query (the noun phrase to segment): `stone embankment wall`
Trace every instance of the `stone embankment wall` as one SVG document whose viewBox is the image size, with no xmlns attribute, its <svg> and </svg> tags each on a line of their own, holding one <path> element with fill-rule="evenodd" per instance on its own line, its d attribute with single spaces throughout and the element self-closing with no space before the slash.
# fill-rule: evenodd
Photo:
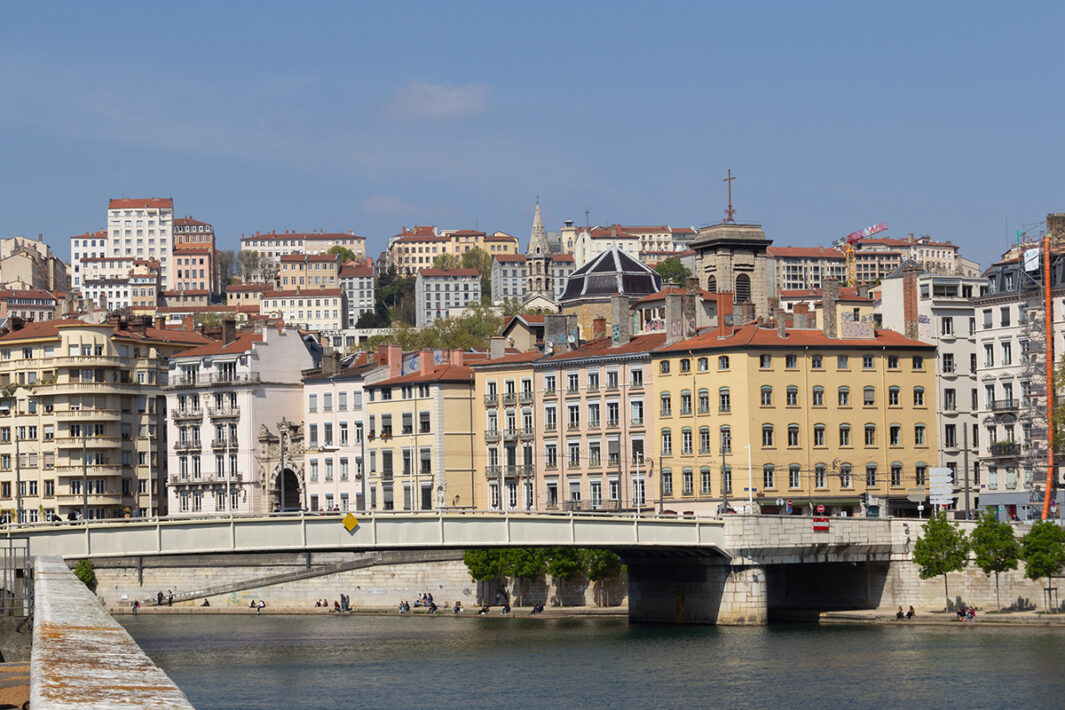
<svg viewBox="0 0 1065 710">
<path fill-rule="evenodd" d="M 129 635 L 103 608 L 98 599 L 68 568 L 58 557 L 38 557 L 35 566 L 35 613 L 30 686 L 30 707 L 57 710 L 65 708 L 192 708 L 185 695 L 158 666 L 154 664 Z"/>
</svg>

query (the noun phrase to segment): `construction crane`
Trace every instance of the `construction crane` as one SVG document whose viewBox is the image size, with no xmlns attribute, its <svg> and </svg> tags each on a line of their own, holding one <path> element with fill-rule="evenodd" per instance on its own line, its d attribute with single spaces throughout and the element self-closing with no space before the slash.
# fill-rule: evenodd
<svg viewBox="0 0 1065 710">
<path fill-rule="evenodd" d="M 852 287 L 857 285 L 855 262 L 855 252 L 862 239 L 887 230 L 887 223 L 879 223 L 854 232 L 838 240 L 834 246 L 846 255 L 845 269 L 846 285 Z"/>
</svg>

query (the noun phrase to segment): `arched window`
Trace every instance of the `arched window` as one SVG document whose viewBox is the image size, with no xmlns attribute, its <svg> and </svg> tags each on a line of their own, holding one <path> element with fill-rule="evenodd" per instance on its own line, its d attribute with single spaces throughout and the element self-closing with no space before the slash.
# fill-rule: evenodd
<svg viewBox="0 0 1065 710">
<path fill-rule="evenodd" d="M 924 387 L 918 386 L 913 388 L 913 406 L 924 406 Z"/>
<path fill-rule="evenodd" d="M 693 476 L 693 468 L 685 468 L 682 470 L 683 490 L 683 495 L 691 495 L 694 493 Z"/>
<path fill-rule="evenodd" d="M 707 284 L 707 291 L 711 293 L 717 293 L 716 281 L 716 277 L 712 275 L 708 277 Z"/>
<path fill-rule="evenodd" d="M 774 473 L 775 469 L 772 464 L 765 464 L 763 467 L 763 487 L 766 489 L 771 489 L 775 488 L 775 482 Z"/>
<path fill-rule="evenodd" d="M 842 447 L 850 447 L 850 424 L 841 424 L 839 427 L 839 445 Z"/>
<path fill-rule="evenodd" d="M 682 430 L 682 448 L 681 455 L 689 456 L 693 454 L 692 441 L 692 431 L 690 427 L 684 427 Z"/>
<path fill-rule="evenodd" d="M 704 426 L 699 428 L 699 436 L 700 440 L 699 449 L 699 453 L 704 455 L 706 454 L 710 454 L 710 432 L 709 427 Z"/>
<path fill-rule="evenodd" d="M 893 462 L 890 469 L 891 483 L 891 487 L 898 487 L 902 485 L 902 464 L 899 462 Z"/>
<path fill-rule="evenodd" d="M 708 371 L 708 358 L 704 357 L 698 358 L 698 371 L 703 372 Z"/>
<path fill-rule="evenodd" d="M 660 397 L 661 405 L 661 416 L 671 416 L 671 394 L 668 392 L 663 392 Z"/>
<path fill-rule="evenodd" d="M 849 387 L 845 386 L 840 386 L 838 389 L 838 402 L 839 406 L 844 407 L 850 405 L 849 393 Z"/>
<path fill-rule="evenodd" d="M 901 437 L 901 425 L 897 423 L 893 423 L 889 425 L 889 446 L 902 446 Z"/>
<path fill-rule="evenodd" d="M 698 392 L 698 410 L 700 414 L 705 414 L 709 413 L 709 389 L 700 389 Z"/>
<path fill-rule="evenodd" d="M 719 370 L 729 370 L 729 357 L 724 355 L 719 356 Z"/>
<path fill-rule="evenodd" d="M 900 400 L 900 390 L 898 386 L 890 386 L 888 392 L 888 406 L 899 406 Z"/>
<path fill-rule="evenodd" d="M 876 425 L 872 423 L 867 423 L 864 428 L 864 438 L 865 446 L 872 447 L 876 445 Z"/>
<path fill-rule="evenodd" d="M 813 445 L 816 447 L 825 447 L 825 425 L 819 423 L 814 425 L 813 430 Z"/>
<path fill-rule="evenodd" d="M 746 303 L 751 301 L 751 288 L 750 277 L 746 274 L 740 274 L 736 276 L 735 297 L 735 303 Z"/>
<path fill-rule="evenodd" d="M 840 476 L 842 488 L 853 488 L 852 471 L 851 463 L 842 463 L 840 469 L 841 473 Z"/>
<path fill-rule="evenodd" d="M 827 470 L 826 465 L 822 463 L 815 464 L 814 475 L 814 484 L 816 488 L 827 488 Z"/>
<path fill-rule="evenodd" d="M 863 390 L 863 405 L 868 407 L 871 406 L 875 406 L 875 388 L 871 386 L 866 386 Z"/>
<path fill-rule="evenodd" d="M 731 431 L 729 426 L 723 426 L 720 428 L 721 446 L 721 453 L 727 454 L 732 453 L 731 438 Z"/>
<path fill-rule="evenodd" d="M 765 424 L 762 428 L 762 447 L 773 447 L 773 426 L 770 424 Z"/>
<path fill-rule="evenodd" d="M 660 364 L 660 374 L 669 374 L 670 370 L 670 360 L 662 360 Z"/>
<path fill-rule="evenodd" d="M 690 359 L 686 358 L 682 358 L 680 361 L 680 372 L 686 373 L 690 371 Z"/>
<path fill-rule="evenodd" d="M 681 393 L 681 415 L 692 415 L 692 394 L 690 390 L 683 390 Z"/>
<path fill-rule="evenodd" d="M 789 424 L 787 432 L 788 446 L 791 447 L 799 447 L 799 424 Z"/>
<path fill-rule="evenodd" d="M 728 387 L 721 387 L 719 390 L 719 412 L 725 413 L 730 411 L 730 392 Z"/>
<path fill-rule="evenodd" d="M 919 446 L 926 446 L 926 429 L 924 424 L 916 424 L 914 430 L 914 445 Z"/>
<path fill-rule="evenodd" d="M 820 407 L 824 407 L 824 388 L 819 385 L 813 387 L 812 394 L 812 406 Z"/>
<path fill-rule="evenodd" d="M 712 492 L 711 477 L 711 470 L 709 466 L 705 466 L 700 468 L 700 495 L 710 495 Z"/>
<path fill-rule="evenodd" d="M 671 430 L 667 428 L 662 429 L 661 437 L 662 455 L 672 455 L 672 441 Z"/>
<path fill-rule="evenodd" d="M 786 406 L 798 406 L 798 390 L 797 386 L 787 386 L 786 393 Z"/>
<path fill-rule="evenodd" d="M 772 406 L 772 387 L 768 385 L 763 385 L 761 388 L 761 406 Z"/>
<path fill-rule="evenodd" d="M 874 463 L 868 463 L 866 466 L 866 487 L 875 487 L 877 484 L 877 465 Z"/>
<path fill-rule="evenodd" d="M 791 464 L 789 467 L 789 488 L 795 489 L 800 488 L 800 468 L 799 464 Z"/>
</svg>

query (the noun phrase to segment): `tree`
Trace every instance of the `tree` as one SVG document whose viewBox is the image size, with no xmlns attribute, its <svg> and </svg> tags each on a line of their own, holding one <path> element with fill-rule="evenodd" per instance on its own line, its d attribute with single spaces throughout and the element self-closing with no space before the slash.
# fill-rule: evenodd
<svg viewBox="0 0 1065 710">
<path fill-rule="evenodd" d="M 352 262 L 359 263 L 360 261 L 359 257 L 350 249 L 341 245 L 335 245 L 329 249 L 327 253 L 338 255 L 341 263 Z"/>
<path fill-rule="evenodd" d="M 481 288 L 482 298 L 487 296 L 489 303 L 491 299 L 491 275 L 494 258 L 487 252 L 480 248 L 474 248 L 464 252 L 461 258 L 461 262 L 462 268 L 469 268 L 476 269 L 479 273 L 481 277 Z"/>
<path fill-rule="evenodd" d="M 579 549 L 566 547 L 550 548 L 548 552 L 547 573 L 554 578 L 564 581 L 570 581 L 585 570 Z"/>
<path fill-rule="evenodd" d="M 433 261 L 431 268 L 449 270 L 461 268 L 461 263 L 459 259 L 456 255 L 448 253 L 444 253 L 436 256 Z"/>
<path fill-rule="evenodd" d="M 1021 546 L 1014 535 L 1013 528 L 1009 523 L 999 521 L 994 513 L 989 510 L 984 513 L 972 534 L 971 539 L 976 564 L 986 574 L 994 573 L 996 584 L 996 607 L 1002 609 L 999 594 L 999 576 L 1001 572 L 1017 569 Z"/>
<path fill-rule="evenodd" d="M 922 536 L 914 545 L 913 560 L 919 567 L 919 572 L 922 579 L 927 579 L 943 574 L 945 594 L 949 608 L 950 600 L 947 579 L 947 573 L 961 571 L 965 566 L 970 545 L 969 540 L 956 524 L 949 523 L 945 512 L 941 511 L 925 524 Z"/>
<path fill-rule="evenodd" d="M 588 549 L 582 550 L 583 562 L 589 580 L 594 582 L 615 577 L 620 573 L 622 565 L 620 557 L 611 550 L 601 549 Z"/>
<path fill-rule="evenodd" d="M 491 549 L 467 549 L 463 555 L 463 561 L 473 579 L 479 581 L 489 580 L 501 574 L 500 567 L 500 555 L 499 550 Z"/>
<path fill-rule="evenodd" d="M 218 250 L 215 254 L 215 271 L 217 275 L 219 289 L 224 295 L 226 286 L 230 285 L 231 279 L 240 269 L 238 253 L 233 250 Z"/>
<path fill-rule="evenodd" d="M 90 590 L 95 592 L 97 585 L 97 579 L 95 573 L 94 566 L 91 560 L 83 559 L 78 561 L 74 569 L 75 576 L 87 586 Z"/>
<path fill-rule="evenodd" d="M 691 271 L 676 257 L 669 257 L 660 262 L 654 269 L 662 278 L 664 283 L 684 284 L 686 279 L 691 275 Z"/>
<path fill-rule="evenodd" d="M 518 587 L 519 591 L 518 600 L 520 604 L 524 596 L 525 582 L 537 579 L 543 576 L 546 570 L 548 557 L 546 551 L 540 548 L 509 548 L 501 551 L 501 561 L 500 566 L 504 575 L 516 579 L 519 583 Z"/>
<path fill-rule="evenodd" d="M 1050 577 L 1059 573 L 1065 565 L 1065 531 L 1055 523 L 1048 520 L 1043 520 L 1035 522 L 1031 529 L 1021 540 L 1021 557 L 1025 563 L 1025 577 L 1032 580 L 1047 578 L 1047 587 L 1050 587 Z"/>
<path fill-rule="evenodd" d="M 250 250 L 241 250 L 238 255 L 239 269 L 244 282 L 257 282 L 261 274 L 263 259 L 261 255 L 258 251 Z"/>
</svg>

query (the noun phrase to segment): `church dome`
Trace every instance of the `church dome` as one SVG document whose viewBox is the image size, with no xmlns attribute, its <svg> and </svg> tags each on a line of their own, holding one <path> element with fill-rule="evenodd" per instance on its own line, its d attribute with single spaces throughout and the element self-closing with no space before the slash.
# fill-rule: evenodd
<svg viewBox="0 0 1065 710">
<path fill-rule="evenodd" d="M 568 279 L 561 301 L 565 301 L 586 298 L 607 298 L 615 294 L 621 294 L 632 297 L 639 297 L 658 292 L 661 288 L 662 279 L 656 272 L 617 247 L 612 247 L 599 255 L 573 272 Z"/>
</svg>

